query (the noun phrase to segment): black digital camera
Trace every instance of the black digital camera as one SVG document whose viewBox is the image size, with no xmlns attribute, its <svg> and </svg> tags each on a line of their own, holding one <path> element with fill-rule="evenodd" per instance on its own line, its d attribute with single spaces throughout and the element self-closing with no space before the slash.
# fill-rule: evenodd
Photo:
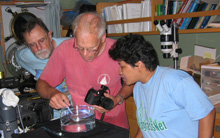
<svg viewBox="0 0 220 138">
<path fill-rule="evenodd" d="M 110 93 L 110 91 L 108 87 L 103 85 L 101 85 L 101 89 L 100 90 L 96 90 L 93 88 L 90 89 L 87 94 L 84 101 L 89 104 L 92 105 L 97 105 L 101 106 L 106 109 L 108 110 L 112 109 L 114 104 L 113 100 L 104 96 L 104 93 L 107 93 L 106 90 L 109 90 Z"/>
</svg>

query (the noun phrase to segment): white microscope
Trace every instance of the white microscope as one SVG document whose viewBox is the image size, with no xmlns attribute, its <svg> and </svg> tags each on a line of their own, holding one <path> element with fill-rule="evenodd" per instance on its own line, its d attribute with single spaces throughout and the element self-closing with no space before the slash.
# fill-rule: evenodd
<svg viewBox="0 0 220 138">
<path fill-rule="evenodd" d="M 182 53 L 182 49 L 180 48 L 178 48 L 178 40 L 179 42 L 178 33 L 178 26 L 175 22 L 174 24 L 172 23 L 170 28 L 169 29 L 164 20 L 161 20 L 160 23 L 156 20 L 155 19 L 154 23 L 160 32 L 161 50 L 163 52 L 163 56 L 164 58 L 168 58 L 173 57 L 174 63 L 174 68 L 177 69 L 178 67 L 178 55 Z"/>
</svg>

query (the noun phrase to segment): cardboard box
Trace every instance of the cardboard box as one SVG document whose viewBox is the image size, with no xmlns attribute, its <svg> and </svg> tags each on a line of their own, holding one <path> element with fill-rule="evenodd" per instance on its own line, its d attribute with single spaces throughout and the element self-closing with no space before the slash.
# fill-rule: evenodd
<svg viewBox="0 0 220 138">
<path fill-rule="evenodd" d="M 182 57 L 180 63 L 180 69 L 187 71 L 192 71 L 192 72 L 197 74 L 201 74 L 201 66 L 203 65 L 210 64 L 214 62 L 214 59 L 202 58 L 204 57 L 196 56 L 185 56 L 187 57 Z"/>
</svg>

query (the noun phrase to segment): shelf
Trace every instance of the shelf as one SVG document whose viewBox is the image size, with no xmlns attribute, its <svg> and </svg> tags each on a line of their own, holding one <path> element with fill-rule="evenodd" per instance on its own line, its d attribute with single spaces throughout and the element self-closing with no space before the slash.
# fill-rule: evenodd
<svg viewBox="0 0 220 138">
<path fill-rule="evenodd" d="M 208 76 L 204 76 L 203 75 L 202 80 L 209 80 L 216 81 L 220 82 L 220 78 L 218 77 L 212 77 Z"/>
<path fill-rule="evenodd" d="M 199 33 L 207 33 L 220 32 L 220 28 L 208 28 L 204 29 L 193 29 L 179 30 L 179 34 Z M 132 34 L 136 34 L 147 35 L 157 35 L 161 33 L 158 31 L 151 31 L 149 32 L 132 32 Z M 114 33 L 110 34 L 108 34 L 106 35 L 110 37 L 117 36 L 124 36 L 129 34 L 131 33 Z"/>
<path fill-rule="evenodd" d="M 162 20 L 173 19 L 184 18 L 193 17 L 208 16 L 216 15 L 220 15 L 220 10 L 213 10 L 211 11 L 205 11 L 197 12 L 189 13 L 177 14 L 171 15 L 157 16 L 154 17 L 155 20 Z"/>
<path fill-rule="evenodd" d="M 152 17 L 139 18 L 129 19 L 124 20 L 110 21 L 106 22 L 108 26 L 109 25 L 120 24 L 128 23 L 141 22 L 148 21 L 152 21 L 152 31 L 146 32 L 132 32 L 132 34 L 151 35 L 157 35 L 161 33 L 158 31 L 157 31 L 156 27 L 153 23 L 154 20 L 161 20 L 176 19 L 181 18 L 198 17 L 207 16 L 220 15 L 220 10 L 213 10 L 211 11 L 205 11 L 189 13 L 177 14 L 172 15 L 156 16 L 152 15 Z M 220 28 L 206 28 L 204 29 L 191 29 L 179 30 L 179 34 L 183 34 L 198 33 L 207 33 L 220 32 Z M 97 12 L 100 13 L 101 13 L 101 9 L 103 9 L 107 6 L 118 5 L 123 4 L 121 3 L 98 3 L 97 6 Z M 111 33 L 106 35 L 110 37 L 117 36 L 124 36 L 129 34 L 131 33 Z M 154 1 L 152 4 L 152 13 L 155 13 L 155 5 L 160 4 L 161 4 L 164 2 L 161 0 L 157 1 Z M 125 1 L 124 4 L 125 3 L 129 1 Z M 185 0 L 180 0 L 183 1 Z M 139 1 L 140 3 L 140 0 Z"/>
<path fill-rule="evenodd" d="M 190 13 L 178 14 L 172 15 L 156 16 L 155 15 L 154 20 L 163 20 L 179 18 L 197 17 L 204 16 L 220 15 L 220 10 L 212 10 L 214 11 L 208 11 L 198 12 Z M 220 32 L 220 28 L 207 28 L 203 29 L 191 29 L 179 30 L 179 34 L 197 33 L 207 33 Z M 152 19 L 152 17 L 148 17 L 144 18 L 138 18 L 123 20 L 111 21 L 107 22 L 107 25 L 117 24 L 128 23 L 134 22 L 151 21 Z M 157 35 L 161 33 L 158 31 L 151 31 L 149 32 L 132 32 L 132 34 L 150 35 Z M 124 36 L 131 33 L 111 33 L 113 34 L 109 34 L 107 35 L 111 37 L 114 36 Z"/>
<path fill-rule="evenodd" d="M 156 16 L 155 15 L 154 20 L 160 20 L 175 19 L 181 18 L 196 17 L 205 16 L 220 15 L 220 10 L 215 10 L 211 11 L 197 12 L 192 13 L 188 13 L 178 14 L 170 15 Z M 151 21 L 152 19 L 152 17 L 147 17 L 143 18 L 135 18 L 131 19 L 121 20 L 109 21 L 105 23 L 108 25 L 114 24 L 118 24 L 127 23 L 136 22 Z"/>
</svg>

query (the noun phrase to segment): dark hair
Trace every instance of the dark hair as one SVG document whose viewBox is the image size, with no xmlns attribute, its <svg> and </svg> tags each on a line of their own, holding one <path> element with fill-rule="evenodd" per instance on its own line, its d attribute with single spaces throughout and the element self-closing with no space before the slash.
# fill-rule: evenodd
<svg viewBox="0 0 220 138">
<path fill-rule="evenodd" d="M 159 66 L 159 61 L 157 55 L 157 54 L 151 43 L 145 40 L 143 36 L 137 34 L 129 35 L 119 38 L 109 51 L 109 53 L 112 59 L 115 60 L 121 60 L 129 64 L 134 67 L 135 65 L 138 61 L 142 61 L 145 65 L 145 67 L 151 71 L 155 70 L 158 64 Z"/>
<path fill-rule="evenodd" d="M 39 25 L 47 34 L 49 31 L 47 27 L 44 23 L 40 18 L 34 18 L 30 20 L 26 23 L 26 24 L 22 26 L 22 37 L 23 35 L 24 36 L 25 33 L 30 33 L 36 25 Z M 25 41 L 24 37 L 23 37 L 22 38 L 23 43 Z"/>
<path fill-rule="evenodd" d="M 84 4 L 81 6 L 80 5 L 79 14 L 86 12 L 96 12 L 96 5 Z"/>
</svg>

